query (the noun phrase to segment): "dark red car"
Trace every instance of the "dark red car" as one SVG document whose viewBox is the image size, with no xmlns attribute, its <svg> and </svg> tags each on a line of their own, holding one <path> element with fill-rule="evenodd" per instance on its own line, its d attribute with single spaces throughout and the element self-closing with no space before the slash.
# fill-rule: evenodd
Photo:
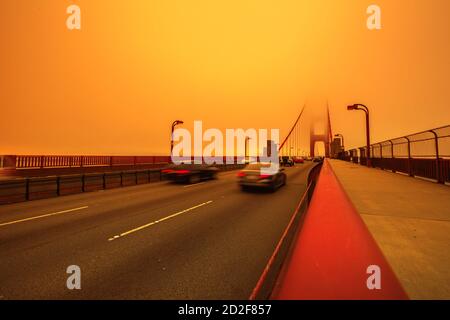
<svg viewBox="0 0 450 320">
<path fill-rule="evenodd" d="M 175 182 L 186 183 L 191 184 L 201 182 L 202 180 L 206 180 L 215 179 L 219 171 L 217 167 L 211 165 L 201 164 L 181 164 L 179 165 L 172 165 L 161 170 L 162 175 L 164 175 L 167 179 Z"/>
</svg>

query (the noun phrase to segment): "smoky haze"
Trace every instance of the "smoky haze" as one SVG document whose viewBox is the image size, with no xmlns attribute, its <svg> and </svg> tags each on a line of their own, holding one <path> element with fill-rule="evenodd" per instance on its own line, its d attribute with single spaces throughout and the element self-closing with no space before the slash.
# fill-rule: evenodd
<svg viewBox="0 0 450 320">
<path fill-rule="evenodd" d="M 176 119 L 184 120 L 186 129 L 192 130 L 194 120 L 201 120 L 208 128 L 279 128 L 281 139 L 285 136 L 305 102 L 308 110 L 320 109 L 329 103 L 333 133 L 343 133 L 347 149 L 365 144 L 363 112 L 347 112 L 346 105 L 358 102 L 368 105 L 371 111 L 371 132 L 373 142 L 449 124 L 450 75 L 450 0 L 376 0 L 382 11 L 382 30 L 368 30 L 366 9 L 374 1 L 356 0 L 288 0 L 277 3 L 267 0 L 193 1 L 97 1 L 77 0 L 82 16 L 81 30 L 68 30 L 65 25 L 66 9 L 73 1 L 36 1 L 18 0 L 0 2 L 0 40 L 2 44 L 0 64 L 0 84 L 1 126 L 0 154 L 48 154 L 169 155 L 170 124 Z M 307 150 L 309 130 L 304 129 L 302 147 Z"/>
</svg>

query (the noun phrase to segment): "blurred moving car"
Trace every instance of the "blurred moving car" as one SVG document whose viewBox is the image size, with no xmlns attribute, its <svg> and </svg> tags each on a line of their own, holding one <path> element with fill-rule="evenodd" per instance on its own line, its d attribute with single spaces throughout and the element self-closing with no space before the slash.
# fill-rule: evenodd
<svg viewBox="0 0 450 320">
<path fill-rule="evenodd" d="M 323 157 L 314 157 L 312 161 L 317 163 L 318 162 L 322 162 L 323 161 Z"/>
<path fill-rule="evenodd" d="M 294 163 L 304 164 L 302 163 L 304 163 L 304 159 L 300 157 L 294 157 Z"/>
<path fill-rule="evenodd" d="M 214 179 L 218 176 L 219 169 L 213 165 L 201 164 L 180 164 L 178 165 L 172 165 L 165 168 L 161 171 L 162 175 L 168 179 L 175 182 L 186 183 L 192 184 L 202 182 L 200 181 Z"/>
<path fill-rule="evenodd" d="M 280 159 L 280 165 L 283 166 L 294 166 L 294 159 L 293 161 L 292 157 L 286 156 L 281 156 Z"/>
<path fill-rule="evenodd" d="M 255 163 L 247 166 L 242 170 L 238 172 L 238 183 L 243 191 L 253 188 L 264 188 L 273 191 L 286 184 L 287 178 L 283 168 L 279 168 L 277 172 L 270 174 L 265 173 L 261 169 L 270 167 L 270 163 Z"/>
</svg>

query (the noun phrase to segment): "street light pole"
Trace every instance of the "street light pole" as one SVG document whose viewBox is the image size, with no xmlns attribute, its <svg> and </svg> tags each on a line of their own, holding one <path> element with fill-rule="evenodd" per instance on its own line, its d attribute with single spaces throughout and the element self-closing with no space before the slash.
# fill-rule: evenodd
<svg viewBox="0 0 450 320">
<path fill-rule="evenodd" d="M 248 158 L 248 142 L 250 139 L 250 137 L 245 137 L 245 143 L 244 158 L 244 162 L 245 164 L 249 163 Z"/>
<path fill-rule="evenodd" d="M 173 135 L 175 127 L 180 124 L 183 124 L 184 122 L 180 120 L 176 120 L 172 123 L 171 130 L 171 141 L 170 154 L 172 157 L 173 145 Z"/>
<path fill-rule="evenodd" d="M 366 164 L 369 168 L 371 166 L 370 151 L 370 136 L 369 117 L 369 110 L 366 105 L 360 104 L 353 104 L 355 105 L 351 105 L 347 106 L 347 110 L 362 110 L 365 112 L 366 116 Z"/>
</svg>

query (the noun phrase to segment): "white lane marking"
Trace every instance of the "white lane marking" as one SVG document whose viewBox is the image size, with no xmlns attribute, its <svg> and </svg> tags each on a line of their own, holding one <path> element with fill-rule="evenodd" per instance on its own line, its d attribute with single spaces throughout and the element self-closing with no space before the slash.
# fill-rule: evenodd
<svg viewBox="0 0 450 320">
<path fill-rule="evenodd" d="M 201 183 L 197 183 L 183 186 L 183 188 L 187 188 L 190 187 L 204 184 L 206 182 L 199 182 Z"/>
<path fill-rule="evenodd" d="M 60 211 L 52 213 L 46 214 L 41 215 L 23 219 L 13 221 L 2 223 L 0 223 L 0 226 L 4 226 L 14 224 L 28 221 L 42 218 L 52 216 L 70 212 L 81 210 L 88 208 L 88 206 L 84 206 L 82 207 L 81 207 L 65 210 Z"/>
<path fill-rule="evenodd" d="M 130 230 L 114 236 L 108 239 L 108 241 L 110 241 L 126 236 L 130 234 L 141 230 L 151 226 L 169 219 L 173 218 L 182 214 L 193 210 L 209 204 L 213 202 L 212 200 L 205 202 L 181 211 L 175 213 L 160 219 Z"/>
</svg>

